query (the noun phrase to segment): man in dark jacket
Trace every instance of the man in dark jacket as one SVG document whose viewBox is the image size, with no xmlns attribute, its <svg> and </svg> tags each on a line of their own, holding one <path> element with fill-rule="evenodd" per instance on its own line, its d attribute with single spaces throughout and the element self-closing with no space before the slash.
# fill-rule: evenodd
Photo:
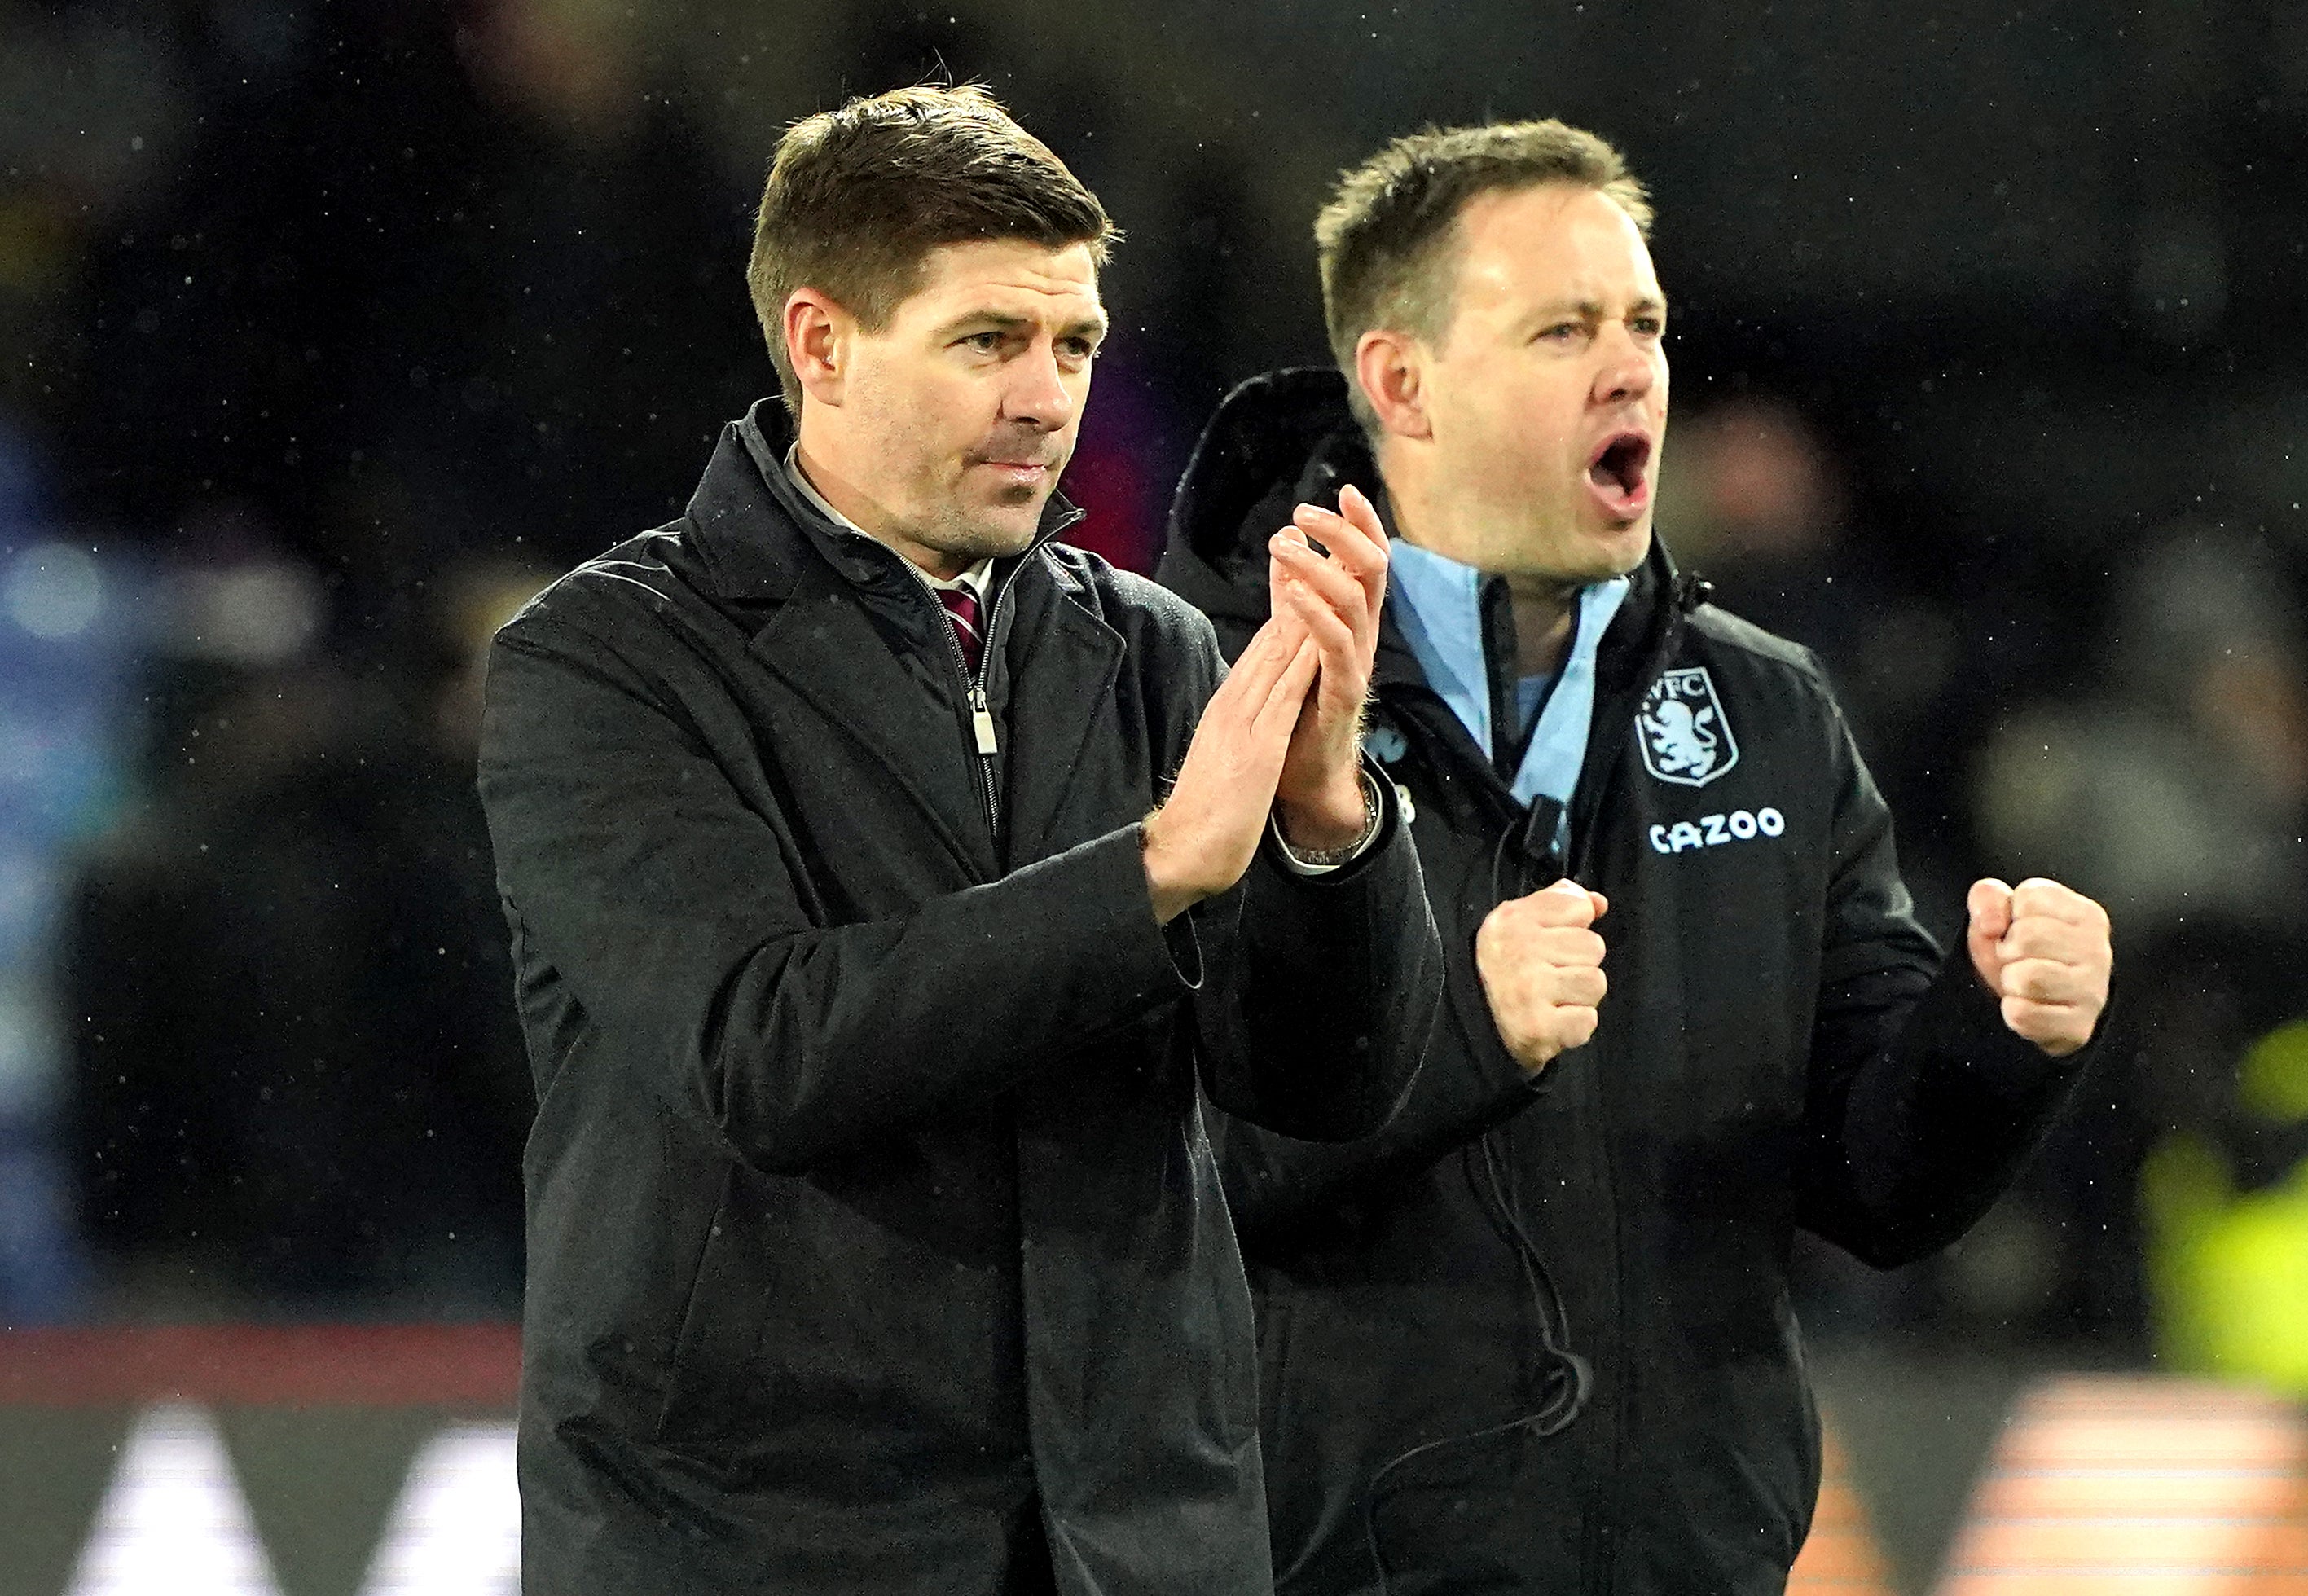
<svg viewBox="0 0 2308 1596">
<path fill-rule="evenodd" d="M 2050 881 L 1974 886 L 1968 955 L 1946 962 L 1915 919 L 1895 862 L 1890 820 L 1812 655 L 1708 605 L 1650 537 L 1650 481 L 1666 418 L 1664 305 L 1643 239 L 1649 207 L 1608 145 L 1554 122 L 1427 133 L 1403 140 L 1347 178 L 1317 227 L 1337 372 L 1288 371 L 1244 384 L 1210 423 L 1179 493 L 1161 579 L 1210 614 L 1231 648 L 1266 619 L 1266 526 L 1352 483 L 1382 499 L 1396 546 L 1367 745 L 1402 789 L 1444 941 L 1449 995 L 1427 1063 L 1403 1109 L 1377 1138 L 1330 1148 L 1241 1123 L 1220 1127 L 1221 1164 L 1260 1307 L 1263 1433 L 1279 1590 L 1292 1593 L 1778 1592 L 1809 1527 L 1821 1440 L 1787 1290 L 1790 1237 L 1799 1225 L 1888 1267 L 1960 1235 L 2009 1180 L 2067 1093 L 2106 997 L 2107 920 L 2097 906 Z M 1298 522 L 1320 542 L 1337 521 L 1303 508 Z"/>
<path fill-rule="evenodd" d="M 1096 271 L 1111 230 L 1094 197 L 978 91 L 922 89 L 855 102 L 789 132 L 771 170 L 750 279 L 792 413 L 766 403 L 728 429 L 685 514 L 564 577 L 499 634 L 491 663 L 481 772 L 539 1103 L 527 1158 L 530 1261 L 520 1459 L 526 1586 L 543 1593 L 1268 1592 L 1250 1303 L 1198 1107 L 1198 1089 L 1243 1119 L 1315 1141 L 1376 1130 L 1411 1080 L 1441 994 L 1440 954 L 1408 831 L 1356 742 L 1385 577 L 1383 539 L 1347 535 L 1276 578 L 1277 612 L 1227 674 L 1208 623 L 1171 595 L 1053 539 L 1074 517 L 1055 498 L 1104 327 Z"/>
</svg>

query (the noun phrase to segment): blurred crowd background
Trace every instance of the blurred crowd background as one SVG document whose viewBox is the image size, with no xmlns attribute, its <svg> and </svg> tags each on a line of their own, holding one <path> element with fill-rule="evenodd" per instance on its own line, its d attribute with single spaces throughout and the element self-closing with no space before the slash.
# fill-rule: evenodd
<svg viewBox="0 0 2308 1596">
<path fill-rule="evenodd" d="M 982 77 L 1100 194 L 1129 234 L 1104 285 L 1116 324 L 1067 491 L 1092 512 L 1081 540 L 1141 570 L 1156 556 L 1167 486 L 1219 394 L 1259 369 L 1324 358 L 1309 225 L 1331 177 L 1388 136 L 1425 123 L 1557 114 L 1618 141 L 1655 189 L 1676 392 L 1658 525 L 1725 605 L 1821 651 L 1895 807 L 1908 871 L 1935 930 L 1953 933 L 1973 875 L 2054 874 L 2107 903 L 2118 934 L 2118 1035 L 2023 1187 L 1951 1255 L 1881 1278 L 1821 1249 L 1805 1259 L 1808 1321 L 1819 1334 L 2256 1373 L 2308 1389 L 2308 11 L 2283 0 L 1716 7 L 1688 0 L 1590 4 L 1037 5 L 1008 0 L 0 0 L 0 1323 L 204 1317 L 501 1317 L 519 1304 L 519 1153 L 530 1103 L 471 768 L 478 657 L 491 627 L 553 573 L 680 510 L 719 425 L 775 385 L 742 285 L 753 203 L 778 130 L 843 96 L 933 76 Z"/>
</svg>

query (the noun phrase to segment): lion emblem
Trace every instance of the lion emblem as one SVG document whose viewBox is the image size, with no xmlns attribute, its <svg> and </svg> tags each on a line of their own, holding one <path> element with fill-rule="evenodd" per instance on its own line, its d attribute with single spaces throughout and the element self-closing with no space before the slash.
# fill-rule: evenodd
<svg viewBox="0 0 2308 1596">
<path fill-rule="evenodd" d="M 1637 718 L 1646 767 L 1660 781 L 1694 787 L 1707 784 L 1736 763 L 1737 747 L 1707 669 L 1697 667 L 1666 671 L 1651 688 Z"/>
<path fill-rule="evenodd" d="M 1671 701 L 1662 703 L 1655 715 L 1644 717 L 1643 723 L 1658 764 L 1667 772 L 1702 775 L 1714 764 L 1718 738 L 1707 728 L 1717 718 L 1713 709 L 1694 710 L 1684 703 Z"/>
</svg>

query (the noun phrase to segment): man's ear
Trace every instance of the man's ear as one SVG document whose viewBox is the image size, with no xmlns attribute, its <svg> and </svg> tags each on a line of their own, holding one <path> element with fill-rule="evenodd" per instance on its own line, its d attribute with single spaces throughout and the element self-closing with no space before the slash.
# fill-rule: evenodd
<svg viewBox="0 0 2308 1596">
<path fill-rule="evenodd" d="M 783 309 L 782 328 L 788 358 L 801 389 L 807 398 L 827 406 L 840 407 L 857 329 L 855 319 L 842 306 L 819 290 L 805 286 L 791 292 Z"/>
<path fill-rule="evenodd" d="M 1394 330 L 1375 329 L 1364 332 L 1356 344 L 1354 377 L 1387 434 L 1409 438 L 1430 438 L 1433 429 L 1425 408 L 1422 381 L 1425 350 L 1413 336 Z"/>
</svg>

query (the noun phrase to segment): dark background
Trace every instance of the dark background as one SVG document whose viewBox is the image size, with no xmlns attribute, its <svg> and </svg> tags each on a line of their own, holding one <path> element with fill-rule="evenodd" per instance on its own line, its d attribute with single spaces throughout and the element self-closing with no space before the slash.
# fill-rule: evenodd
<svg viewBox="0 0 2308 1596">
<path fill-rule="evenodd" d="M 1166 490 L 1219 395 L 1263 367 L 1324 359 L 1309 224 L 1331 177 L 1389 136 L 1425 123 L 1554 114 L 1614 138 L 1654 189 L 1676 393 L 1658 526 L 1727 605 L 1821 651 L 1894 804 L 1911 876 L 1934 928 L 1951 931 L 1973 875 L 2053 873 L 2107 902 L 2119 935 L 2121 1034 L 2024 1186 L 1949 1257 L 1882 1278 L 1821 1250 L 1806 1255 L 1807 1321 L 1821 1336 L 2102 1364 L 2206 1363 L 2173 1213 L 2219 1216 L 2301 1178 L 2302 1119 L 2235 1085 L 2246 1047 L 2272 1031 L 2308 1098 L 2308 1046 L 2277 1028 L 2308 1013 L 2308 687 L 2299 615 L 2307 525 L 2308 12 L 2289 4 L 616 4 L 607 0 L 142 0 L 0 4 L 0 1321 L 506 1316 L 519 1302 L 518 1160 L 529 1092 L 469 772 L 478 649 L 512 604 L 564 566 L 679 511 L 719 425 L 775 384 L 742 287 L 752 205 L 779 129 L 848 95 L 934 76 L 982 77 L 1098 191 L 1129 234 L 1103 284 L 1116 323 L 1067 490 L 1093 512 L 1081 540 L 1141 569 L 1151 564 Z"/>
</svg>

